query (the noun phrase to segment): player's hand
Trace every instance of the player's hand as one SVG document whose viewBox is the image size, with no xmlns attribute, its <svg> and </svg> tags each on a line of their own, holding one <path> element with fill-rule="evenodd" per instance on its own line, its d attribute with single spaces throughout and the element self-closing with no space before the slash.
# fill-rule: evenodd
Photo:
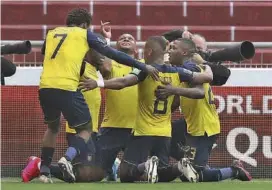
<svg viewBox="0 0 272 190">
<path fill-rule="evenodd" d="M 83 92 L 95 89 L 98 86 L 96 81 L 90 78 L 83 77 L 80 81 L 78 89 L 79 90 Z"/>
<path fill-rule="evenodd" d="M 192 35 L 193 36 L 189 31 L 185 30 L 182 34 L 182 38 L 185 38 L 192 39 Z"/>
<path fill-rule="evenodd" d="M 101 34 L 106 38 L 111 39 L 112 35 L 111 31 L 111 27 L 107 25 L 111 23 L 109 22 L 105 22 L 104 24 L 101 20 L 100 30 L 101 28 Z"/>
<path fill-rule="evenodd" d="M 205 61 L 199 54 L 195 53 L 194 54 L 192 57 L 192 60 L 198 64 L 202 64 L 206 62 Z"/>
<path fill-rule="evenodd" d="M 147 72 L 154 80 L 159 81 L 159 71 L 154 67 L 150 65 L 146 65 L 146 68 Z"/>
<path fill-rule="evenodd" d="M 158 86 L 156 90 L 155 91 L 155 96 L 159 99 L 165 99 L 170 96 L 173 95 L 174 95 L 174 89 L 172 85 L 168 84 L 169 85 Z"/>
</svg>

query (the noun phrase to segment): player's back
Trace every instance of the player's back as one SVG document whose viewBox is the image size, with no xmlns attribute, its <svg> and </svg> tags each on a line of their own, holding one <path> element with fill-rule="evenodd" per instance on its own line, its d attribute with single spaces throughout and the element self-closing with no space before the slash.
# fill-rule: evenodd
<svg viewBox="0 0 272 190">
<path fill-rule="evenodd" d="M 170 96 L 166 99 L 162 100 L 157 99 L 155 95 L 155 91 L 159 85 L 164 85 L 159 81 L 155 81 L 149 76 L 145 76 L 142 82 L 138 83 L 138 102 L 139 106 L 138 113 L 136 118 L 136 122 L 134 135 L 138 135 L 143 136 L 141 135 L 156 136 L 162 136 L 171 137 L 171 107 L 173 100 L 174 96 Z M 169 72 L 168 70 L 169 66 L 163 65 L 159 65 L 155 64 L 154 66 L 158 69 L 159 73 L 160 79 L 161 80 L 174 86 L 178 86 L 180 83 L 180 79 L 178 73 Z"/>
<path fill-rule="evenodd" d="M 49 31 L 46 37 L 45 46 L 45 53 L 43 65 L 43 70 L 40 83 L 40 88 L 54 88 L 66 90 L 71 91 L 76 91 L 80 77 L 80 71 L 82 63 L 86 53 L 89 49 L 87 41 L 87 30 L 77 27 L 58 27 Z"/>
<path fill-rule="evenodd" d="M 214 135 L 220 133 L 220 123 L 218 115 L 216 109 L 214 100 L 214 96 L 212 92 L 211 86 L 207 83 L 206 82 L 203 86 L 205 93 L 205 97 L 202 99 L 192 99 L 184 97 L 180 97 L 181 103 L 180 101 L 181 105 L 182 112 L 184 115 L 187 125 L 187 129 L 188 133 L 194 136 L 203 136 L 206 132 L 208 136 Z M 183 82 L 181 85 L 182 88 L 190 88 L 189 84 Z"/>
</svg>

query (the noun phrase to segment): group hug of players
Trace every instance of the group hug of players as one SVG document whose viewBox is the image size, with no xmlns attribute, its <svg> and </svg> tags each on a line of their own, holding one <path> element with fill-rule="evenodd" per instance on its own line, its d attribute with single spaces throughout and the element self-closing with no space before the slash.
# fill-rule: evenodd
<svg viewBox="0 0 272 190">
<path fill-rule="evenodd" d="M 144 49 L 144 60 L 137 61 L 133 58 L 137 52 L 136 42 L 133 36 L 129 34 L 123 34 L 118 39 L 116 49 L 111 48 L 108 43 L 111 36 L 110 28 L 101 22 L 101 36 L 90 31 L 91 17 L 87 10 L 77 8 L 68 13 L 66 21 L 66 27 L 58 27 L 49 31 L 42 49 L 44 56 L 43 69 L 40 81 L 39 98 L 44 117 L 48 127 L 43 138 L 40 158 L 33 156 L 29 157 L 27 165 L 22 172 L 22 182 L 28 182 L 37 177 L 42 183 L 52 183 L 52 176 L 67 182 L 98 182 L 105 178 L 109 181 L 117 181 L 117 170 L 120 170 L 120 182 L 146 181 L 151 183 L 162 182 L 169 182 L 179 178 L 184 182 L 204 182 L 219 181 L 227 179 L 251 180 L 251 176 L 244 168 L 240 161 L 235 160 L 232 166 L 225 168 L 210 168 L 207 164 L 213 146 L 220 131 L 220 122 L 215 106 L 213 95 L 210 84 L 215 78 L 212 70 L 196 52 L 196 45 L 193 40 L 183 36 L 173 39 L 171 32 L 161 36 L 152 36 L 147 39 Z M 51 163 L 55 148 L 56 138 L 59 131 L 61 113 L 67 121 L 66 130 L 68 148 L 65 154 L 56 165 Z M 98 130 L 98 121 L 101 101 L 100 88 L 105 88 L 106 107 L 102 124 Z M 171 124 L 171 114 L 179 106 L 185 118 Z M 124 151 L 124 155 L 120 164 L 117 157 L 119 151 Z M 174 158 L 179 162 L 169 165 L 169 156 Z"/>
</svg>

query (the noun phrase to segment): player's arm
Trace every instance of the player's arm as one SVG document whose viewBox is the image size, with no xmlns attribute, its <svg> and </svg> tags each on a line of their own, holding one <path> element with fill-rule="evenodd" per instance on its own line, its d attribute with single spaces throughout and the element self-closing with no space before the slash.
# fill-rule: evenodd
<svg viewBox="0 0 272 190">
<path fill-rule="evenodd" d="M 132 58 L 128 55 L 113 48 L 112 48 L 106 44 L 106 43 L 93 33 L 92 33 L 90 29 L 87 29 L 87 39 L 89 46 L 98 52 L 108 57 L 109 58 L 114 60 L 121 64 L 128 66 L 134 67 L 146 72 L 150 74 L 155 80 L 159 80 L 158 71 L 158 70 L 153 67 L 149 65 L 144 64 Z"/>
<path fill-rule="evenodd" d="M 199 73 L 197 72 L 193 72 L 193 77 L 191 82 L 197 84 L 209 83 L 213 81 L 213 73 L 210 67 L 211 66 L 205 65 L 205 69 L 204 72 Z"/>
<path fill-rule="evenodd" d="M 205 65 L 205 69 L 204 72 L 200 72 L 200 69 L 194 64 L 189 64 L 184 67 L 185 68 L 179 67 L 174 67 L 179 74 L 180 80 L 182 82 L 189 82 L 194 84 L 198 84 L 209 83 L 213 80 L 213 74 L 211 69 L 209 66 Z"/>
<path fill-rule="evenodd" d="M 106 80 L 100 79 L 96 81 L 92 79 L 81 79 L 79 86 L 79 90 L 86 91 L 91 90 L 97 87 L 109 89 L 118 90 L 131 86 L 135 85 L 142 81 L 146 78 L 147 74 L 144 72 L 137 69 L 135 69 L 128 75 L 123 77 L 110 79 L 111 80 Z"/>
<path fill-rule="evenodd" d="M 161 98 L 173 95 L 182 96 L 193 99 L 200 99 L 204 98 L 205 94 L 204 89 L 202 85 L 197 85 L 191 88 L 187 88 L 175 87 L 171 85 L 166 85 L 164 86 L 158 86 L 158 87 L 155 93 L 158 98 Z"/>
<path fill-rule="evenodd" d="M 180 96 L 176 96 L 178 95 L 174 96 L 174 99 L 171 106 L 171 111 L 173 112 L 178 109 L 178 108 L 180 105 Z"/>
<path fill-rule="evenodd" d="M 104 77 L 102 78 L 108 79 L 110 77 L 112 69 L 112 61 L 110 59 L 106 58 L 102 65 L 99 65 L 98 69 L 102 75 Z"/>
<path fill-rule="evenodd" d="M 134 69 L 129 75 L 119 78 L 115 78 L 108 80 L 104 80 L 104 84 L 102 84 L 102 86 L 104 85 L 104 88 L 116 90 L 118 90 L 131 86 L 135 85 L 142 81 L 147 77 L 147 73 L 144 72 L 139 70 L 140 69 Z"/>
</svg>

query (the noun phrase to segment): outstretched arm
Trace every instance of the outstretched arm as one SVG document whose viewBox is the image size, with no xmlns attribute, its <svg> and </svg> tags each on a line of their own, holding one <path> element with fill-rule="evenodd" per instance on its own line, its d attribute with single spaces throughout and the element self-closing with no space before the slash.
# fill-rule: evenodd
<svg viewBox="0 0 272 190">
<path fill-rule="evenodd" d="M 103 88 L 117 90 L 123 89 L 123 88 L 135 85 L 138 83 L 138 77 L 132 74 L 127 75 L 127 76 L 119 78 L 115 78 L 108 80 L 104 80 L 101 78 L 100 77 L 97 81 L 89 78 L 82 78 L 80 81 L 78 89 L 84 92 L 87 91 L 92 90 L 98 87 Z"/>
<path fill-rule="evenodd" d="M 115 78 L 108 80 L 104 80 L 104 88 L 109 89 L 118 90 L 131 86 L 138 84 L 138 80 L 137 76 L 133 75 L 134 74 L 130 74 L 124 77 L 119 78 Z"/>
</svg>

